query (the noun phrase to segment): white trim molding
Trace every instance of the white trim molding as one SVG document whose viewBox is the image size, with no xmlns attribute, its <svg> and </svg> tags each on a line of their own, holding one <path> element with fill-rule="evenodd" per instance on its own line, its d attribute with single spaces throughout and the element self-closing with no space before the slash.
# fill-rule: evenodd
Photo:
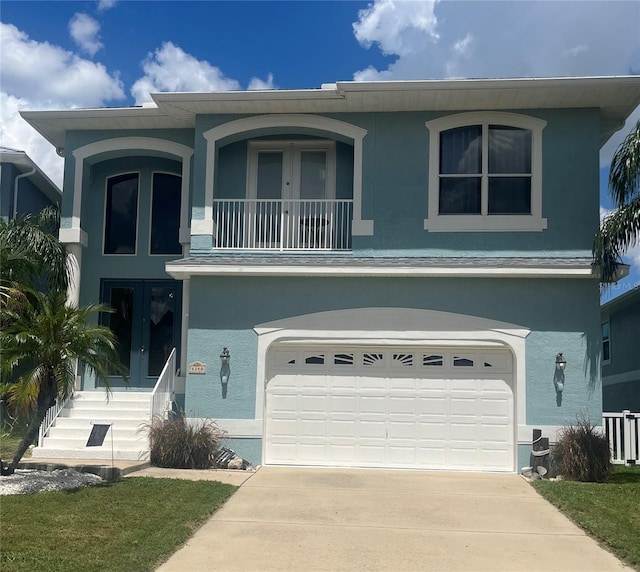
<svg viewBox="0 0 640 572">
<path fill-rule="evenodd" d="M 276 115 L 261 115 L 234 120 L 215 127 L 203 133 L 207 143 L 206 158 L 204 218 L 198 228 L 202 230 L 211 228 L 211 235 L 213 231 L 213 207 L 215 172 L 218 142 L 225 138 L 242 133 L 251 132 L 272 128 L 300 128 L 338 135 L 353 142 L 353 199 L 354 200 L 352 235 L 373 235 L 373 220 L 362 220 L 362 149 L 367 130 L 346 122 L 322 116 L 307 114 L 278 114 Z M 196 232 L 192 227 L 192 234 L 205 234 Z"/>
<path fill-rule="evenodd" d="M 139 150 L 166 154 L 177 158 L 182 163 L 181 208 L 181 228 L 189 227 L 189 214 L 188 210 L 191 163 L 191 158 L 194 149 L 181 144 L 161 139 L 146 137 L 122 137 L 98 141 L 78 148 L 73 152 L 75 167 L 73 195 L 72 228 L 81 228 L 81 214 L 82 196 L 85 167 L 85 162 L 90 158 L 106 153 L 131 150 Z"/>
<path fill-rule="evenodd" d="M 540 429 L 542 432 L 542 436 L 549 438 L 550 442 L 553 443 L 557 442 L 559 432 L 564 428 L 564 426 L 552 425 L 520 424 L 517 428 L 517 441 L 518 445 L 532 445 L 533 429 Z"/>
<path fill-rule="evenodd" d="M 387 266 L 377 265 L 373 258 L 370 264 L 358 266 L 344 265 L 303 264 L 297 265 L 257 264 L 190 264 L 167 262 L 165 266 L 166 272 L 176 279 L 183 279 L 193 276 L 235 275 L 240 276 L 311 276 L 334 277 L 354 276 L 363 277 L 375 276 L 414 277 L 439 277 L 443 278 L 456 277 L 499 278 L 572 278 L 593 279 L 591 267 L 571 267 L 533 266 L 529 267 L 509 266 L 500 267 L 492 266 L 460 266 L 456 267 L 443 265 L 417 266 Z"/>
<path fill-rule="evenodd" d="M 60 228 L 59 233 L 59 239 L 61 243 L 68 244 L 79 244 L 85 248 L 88 244 L 88 236 L 86 232 L 80 228 L 76 227 L 77 228 Z"/>
<path fill-rule="evenodd" d="M 232 418 L 230 419 L 215 419 L 216 425 L 225 432 L 227 438 L 249 438 L 262 439 L 263 419 L 240 419 Z M 207 418 L 188 418 L 189 424 L 196 424 L 206 422 Z"/>
<path fill-rule="evenodd" d="M 546 121 L 529 116 L 511 113 L 483 111 L 449 115 L 424 123 L 429 131 L 429 171 L 428 194 L 428 216 L 424 221 L 424 229 L 432 232 L 541 231 L 547 228 L 547 220 L 542 217 L 542 131 L 546 125 Z M 488 187 L 487 179 L 488 175 L 487 140 L 486 131 L 490 124 L 508 126 L 529 130 L 532 136 L 531 167 L 531 214 L 497 215 L 487 214 L 486 210 Z M 442 132 L 450 129 L 474 125 L 483 125 L 482 143 L 483 147 L 482 192 L 482 214 L 439 214 L 440 164 L 440 136 Z"/>
</svg>

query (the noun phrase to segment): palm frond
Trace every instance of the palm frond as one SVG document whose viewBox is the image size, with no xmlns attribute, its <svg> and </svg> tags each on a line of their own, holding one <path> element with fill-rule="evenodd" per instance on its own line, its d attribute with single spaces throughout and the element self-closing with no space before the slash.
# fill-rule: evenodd
<svg viewBox="0 0 640 572">
<path fill-rule="evenodd" d="M 640 194 L 640 119 L 615 152 L 611 164 L 609 178 L 609 192 L 614 201 L 616 207 L 619 208 L 628 204 Z"/>
<path fill-rule="evenodd" d="M 633 246 L 638 242 L 640 235 L 640 195 L 628 204 L 613 212 L 604 219 L 595 237 L 592 251 L 594 262 L 600 269 L 602 282 L 607 283 L 611 282 L 615 279 L 617 269 L 622 255 L 629 247 Z"/>
</svg>

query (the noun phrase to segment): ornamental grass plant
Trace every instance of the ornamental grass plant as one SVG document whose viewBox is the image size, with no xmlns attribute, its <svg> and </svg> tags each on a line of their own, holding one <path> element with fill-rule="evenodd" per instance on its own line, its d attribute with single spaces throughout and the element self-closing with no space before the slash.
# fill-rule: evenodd
<svg viewBox="0 0 640 572">
<path fill-rule="evenodd" d="M 183 412 L 176 414 L 170 414 L 169 418 L 157 416 L 145 428 L 149 436 L 151 464 L 159 467 L 172 468 L 205 469 L 212 466 L 214 457 L 225 434 L 212 420 L 206 420 L 193 423 L 188 422 Z"/>
<path fill-rule="evenodd" d="M 566 426 L 560 431 L 558 440 L 555 446 L 554 451 L 562 479 L 586 482 L 605 482 L 610 474 L 611 468 L 609 444 L 605 435 L 595 428 L 585 416 L 581 415 L 577 418 L 576 423 Z"/>
</svg>

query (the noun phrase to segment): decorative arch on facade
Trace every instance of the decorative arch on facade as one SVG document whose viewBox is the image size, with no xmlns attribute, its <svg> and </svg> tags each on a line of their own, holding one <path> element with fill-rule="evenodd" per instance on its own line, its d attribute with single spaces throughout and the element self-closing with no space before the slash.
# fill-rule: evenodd
<svg viewBox="0 0 640 572">
<path fill-rule="evenodd" d="M 373 220 L 362 220 L 362 150 L 363 140 L 367 133 L 365 129 L 346 122 L 322 116 L 303 114 L 278 114 L 276 115 L 263 115 L 230 121 L 206 131 L 203 135 L 207 142 L 206 160 L 204 220 L 192 221 L 192 232 L 196 234 L 213 235 L 213 209 L 216 157 L 219 142 L 233 135 L 272 128 L 300 128 L 320 132 L 335 134 L 352 142 L 354 150 L 353 185 L 353 198 L 354 202 L 352 231 L 353 235 L 373 235 Z"/>
</svg>

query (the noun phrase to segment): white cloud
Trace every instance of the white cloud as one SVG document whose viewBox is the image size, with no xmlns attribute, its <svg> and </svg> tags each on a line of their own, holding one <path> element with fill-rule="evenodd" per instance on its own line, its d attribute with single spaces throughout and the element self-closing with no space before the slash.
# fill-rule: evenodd
<svg viewBox="0 0 640 572">
<path fill-rule="evenodd" d="M 138 105 L 151 100 L 149 94 L 156 92 L 179 92 L 240 90 L 240 85 L 236 80 L 226 77 L 221 70 L 205 61 L 198 60 L 171 42 L 166 42 L 152 54 L 148 54 L 142 65 L 145 75 L 134 83 L 130 91 Z"/>
<path fill-rule="evenodd" d="M 109 74 L 104 65 L 81 58 L 71 52 L 45 42 L 37 42 L 29 39 L 26 34 L 10 24 L 0 23 L 0 51 L 2 55 L 2 66 L 0 66 L 0 84 L 4 92 L 19 97 L 27 97 L 35 104 L 48 108 L 88 107 L 101 105 L 106 101 L 121 99 L 125 98 L 122 83 L 116 74 Z"/>
<path fill-rule="evenodd" d="M 377 0 L 365 9 L 359 11 L 358 21 L 353 24 L 354 33 L 358 41 L 367 48 L 374 44 L 378 44 L 383 53 L 404 56 L 420 51 L 425 40 L 436 41 L 439 37 L 437 31 L 437 20 L 434 14 L 435 0 L 416 2 L 389 0 Z"/>
<path fill-rule="evenodd" d="M 10 95 L 4 92 L 0 92 L 0 145 L 11 148 L 24 151 L 41 168 L 58 187 L 62 189 L 63 171 L 63 159 L 57 155 L 52 146 L 24 120 L 19 116 L 19 110 L 26 110 L 33 109 L 34 105 L 28 100 Z M 37 109 L 43 109 L 38 104 Z"/>
<path fill-rule="evenodd" d="M 354 73 L 354 79 L 418 79 L 456 77 L 515 77 L 589 75 L 622 75 L 640 69 L 640 36 L 637 31 L 640 18 L 640 3 L 619 1 L 561 2 L 461 2 L 446 0 L 436 2 L 432 0 L 400 1 L 376 0 L 367 9 L 359 12 L 358 21 L 353 24 L 355 37 L 365 48 L 376 44 L 382 53 L 398 57 L 384 69 L 367 68 Z M 465 45 L 467 37 L 474 40 Z"/>
<path fill-rule="evenodd" d="M 267 80 L 263 80 L 257 77 L 253 77 L 250 81 L 247 90 L 267 90 L 276 89 L 274 82 L 273 74 L 269 72 Z"/>
<path fill-rule="evenodd" d="M 565 50 L 564 55 L 567 56 L 571 57 L 575 57 L 582 53 L 586 52 L 589 49 L 583 44 L 581 44 L 568 49 L 569 50 Z"/>
<path fill-rule="evenodd" d="M 62 161 L 50 144 L 46 141 L 20 117 L 18 111 L 35 109 L 42 110 L 100 106 L 111 100 L 119 100 L 125 97 L 121 82 L 117 76 L 109 74 L 104 66 L 81 58 L 70 52 L 46 42 L 35 42 L 13 25 L 0 23 L 0 51 L 3 55 L 0 70 L 0 145 L 25 151 L 56 184 L 62 185 Z"/>
<path fill-rule="evenodd" d="M 69 23 L 69 32 L 72 38 L 81 50 L 93 56 L 104 47 L 99 37 L 100 25 L 97 20 L 84 13 L 75 13 Z"/>
<path fill-rule="evenodd" d="M 98 4 L 97 9 L 99 12 L 103 12 L 112 9 L 116 4 L 116 0 L 99 0 Z"/>
</svg>

